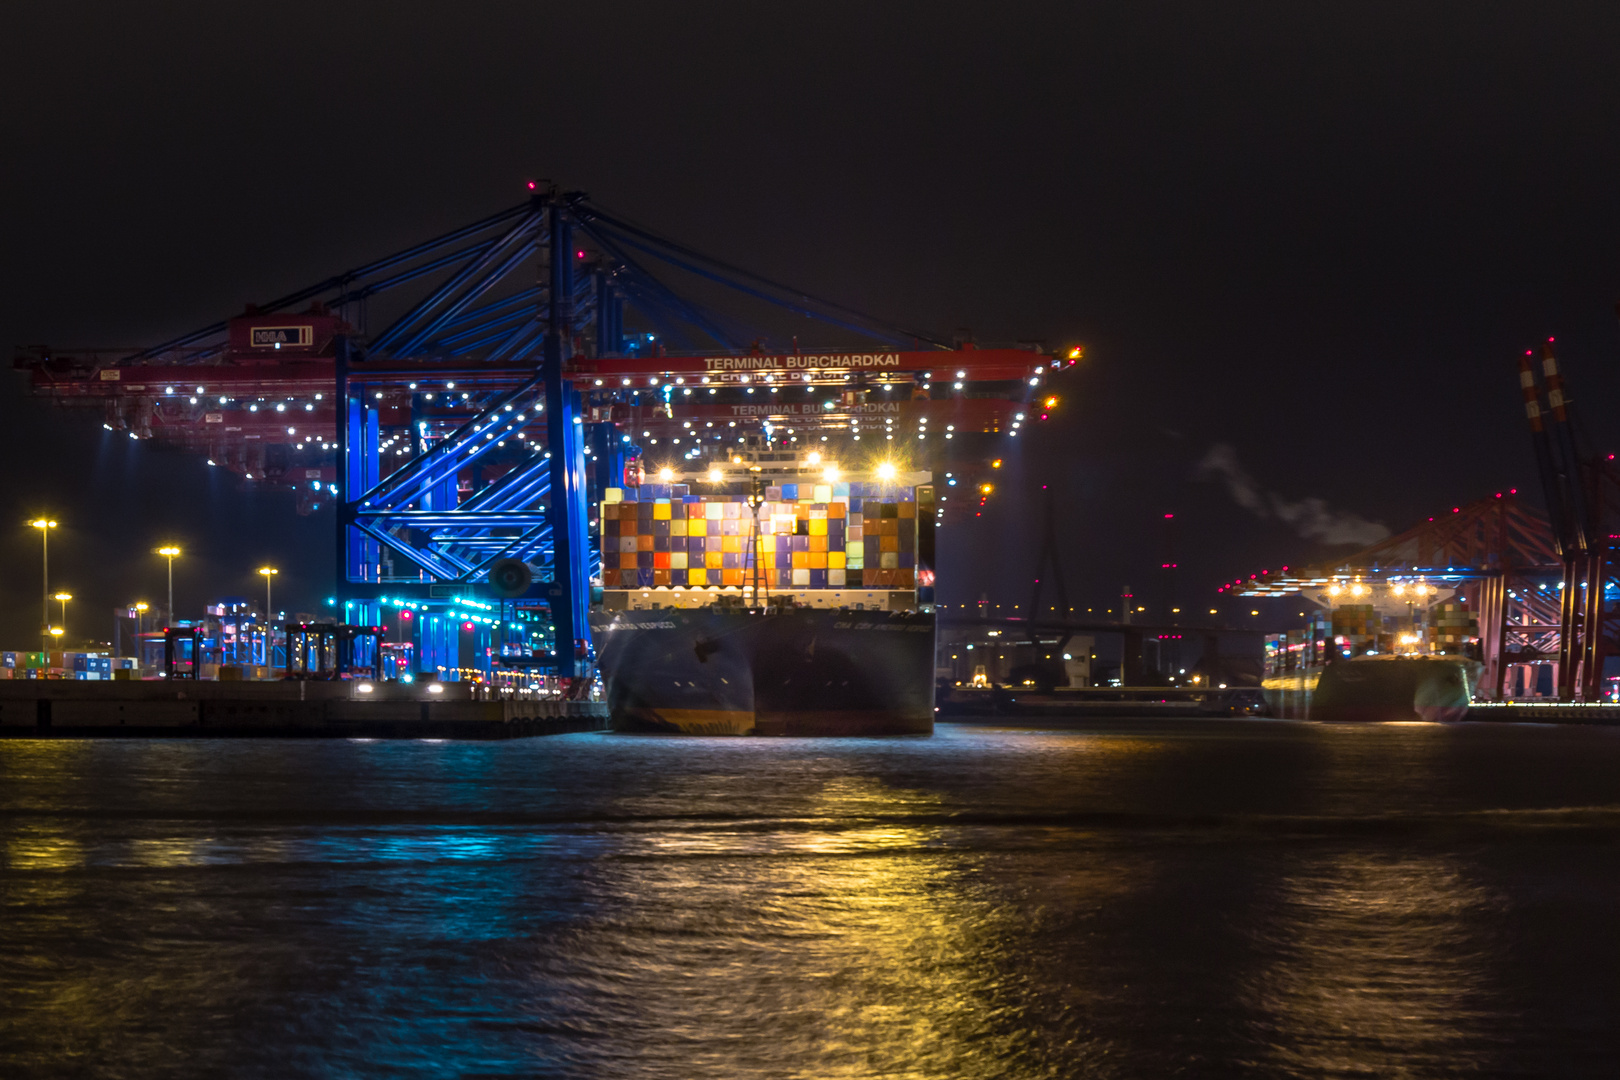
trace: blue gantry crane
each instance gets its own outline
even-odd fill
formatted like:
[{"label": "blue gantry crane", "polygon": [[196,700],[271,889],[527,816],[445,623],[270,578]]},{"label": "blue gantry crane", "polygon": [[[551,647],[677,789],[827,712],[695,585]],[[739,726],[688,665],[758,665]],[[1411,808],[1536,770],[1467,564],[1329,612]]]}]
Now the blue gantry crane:
[{"label": "blue gantry crane", "polygon": [[[1048,356],[1035,345],[987,349],[891,324],[710,256],[593,204],[585,195],[533,184],[523,203],[150,348],[119,353],[33,351],[18,358],[37,390],[67,403],[104,405],[108,428],[186,444],[255,485],[292,488],[305,510],[336,504],[335,596],[350,624],[383,625],[389,611],[416,652],[414,670],[462,674],[469,654],[548,668],[567,681],[590,672],[589,601],[602,564],[588,525],[596,495],[639,471],[647,447],[679,445],[683,463],[714,459],[814,437],[860,438],[861,427],[964,452],[975,437],[1015,438],[1023,425],[1051,412],[1044,381],[1080,355]],[[801,351],[797,335],[809,319],[846,344],[831,350]]]}]

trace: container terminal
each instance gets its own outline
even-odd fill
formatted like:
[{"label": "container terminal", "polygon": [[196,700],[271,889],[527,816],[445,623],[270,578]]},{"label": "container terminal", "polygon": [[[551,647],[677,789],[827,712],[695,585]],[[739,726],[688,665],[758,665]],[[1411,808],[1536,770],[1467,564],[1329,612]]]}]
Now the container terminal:
[{"label": "container terminal", "polygon": [[1594,451],[1575,416],[1552,340],[1518,358],[1519,383],[1542,489],[1541,505],[1512,488],[1458,505],[1332,564],[1264,569],[1221,587],[1222,592],[1247,597],[1297,596],[1314,606],[1303,629],[1267,638],[1263,690],[1272,715],[1326,720],[1374,718],[1449,720],[1456,719],[1620,723],[1620,675],[1606,671],[1620,650],[1615,604],[1620,595],[1616,557],[1620,534],[1620,472],[1613,454]]},{"label": "container terminal", "polygon": [[[728,264],[612,213],[580,194],[533,184],[521,204],[145,349],[25,350],[16,358],[33,392],[66,407],[97,409],[107,429],[197,452],[250,490],[290,490],[300,513],[335,506],[337,572],[327,611],[301,619],[345,638],[343,663],[314,671],[243,607],[224,601],[197,623],[168,618],[138,638],[147,675],[161,635],[166,683],[182,670],[197,683],[358,681],[378,688],[475,682],[483,693],[605,705],[615,725],[669,730],[847,734],[931,731],[935,669],[935,533],[942,523],[985,511],[1007,448],[1059,406],[1058,383],[1084,357],[1081,346],[995,345],[890,324]],[[825,335],[814,348],[799,343],[807,329]]]},{"label": "container terminal", "polygon": [[[33,392],[66,407],[98,410],[106,429],[193,451],[252,491],[289,491],[299,513],[335,506],[337,573],[326,609],[273,625],[239,597],[220,600],[199,620],[133,618],[133,659],[57,652],[6,654],[0,681],[247,683],[474,686],[476,694],[601,705],[617,727],[764,734],[926,733],[935,715],[1137,701],[1236,713],[1264,706],[1277,716],[1340,715],[1389,714],[1442,720],[1564,706],[1559,715],[1589,718],[1616,694],[1603,662],[1613,651],[1615,466],[1582,442],[1551,346],[1520,363],[1520,381],[1547,504],[1543,514],[1510,491],[1467,505],[1332,565],[1261,571],[1221,589],[1239,596],[1298,595],[1318,608],[1303,629],[1267,640],[1263,672],[1221,674],[1219,627],[1073,623],[1001,627],[967,614],[942,627],[935,605],[935,535],[952,521],[986,513],[1019,434],[1059,408],[1062,377],[1085,356],[1081,345],[991,344],[894,325],[733,266],[603,209],[584,195],[533,185],[523,203],[146,349],[31,349],[16,356]],[[1174,689],[1143,685],[1165,642],[1202,638],[1208,669]],[[310,668],[292,629],[322,627],[343,640],[344,663]],[[1088,635],[1121,640],[1120,687],[1093,686]],[[962,659],[972,639],[1027,647],[1022,663],[975,664]],[[799,343],[807,326],[825,335],[815,348]]]}]

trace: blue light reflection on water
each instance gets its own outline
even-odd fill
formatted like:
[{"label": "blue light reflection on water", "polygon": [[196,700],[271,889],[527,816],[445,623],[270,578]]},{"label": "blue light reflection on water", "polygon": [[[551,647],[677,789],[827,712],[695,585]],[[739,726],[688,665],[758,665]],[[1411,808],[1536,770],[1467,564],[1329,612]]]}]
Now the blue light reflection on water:
[{"label": "blue light reflection on water", "polygon": [[252,1075],[867,1076],[1450,1075],[1458,1071],[1600,1075],[1613,1062],[1620,865],[1620,732],[1543,728],[1320,728],[1297,724],[1136,723],[1065,733],[946,727],[932,740],[696,740],[581,735],[501,744],[202,742],[0,743],[0,1054],[18,1075]]}]

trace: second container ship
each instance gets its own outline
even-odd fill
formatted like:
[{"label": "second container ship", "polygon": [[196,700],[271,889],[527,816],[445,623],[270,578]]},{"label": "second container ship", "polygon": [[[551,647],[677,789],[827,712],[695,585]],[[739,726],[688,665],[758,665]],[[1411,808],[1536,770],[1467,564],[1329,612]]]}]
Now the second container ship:
[{"label": "second container ship", "polygon": [[1449,599],[1450,590],[1440,590],[1424,581],[1337,582],[1320,589],[1316,598],[1323,606],[1302,630],[1267,637],[1262,689],[1269,713],[1277,717],[1331,722],[1458,721],[1465,718],[1483,666],[1476,659],[1478,627],[1465,607]]}]

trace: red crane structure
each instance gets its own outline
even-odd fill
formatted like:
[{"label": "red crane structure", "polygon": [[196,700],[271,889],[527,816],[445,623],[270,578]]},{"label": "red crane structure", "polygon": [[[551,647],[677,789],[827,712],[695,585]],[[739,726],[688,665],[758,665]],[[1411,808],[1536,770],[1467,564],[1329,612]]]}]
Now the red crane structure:
[{"label": "red crane structure", "polygon": [[1620,473],[1612,456],[1594,453],[1577,426],[1551,341],[1541,349],[1539,364],[1528,351],[1519,361],[1520,383],[1545,499],[1545,512],[1521,502],[1515,489],[1456,507],[1331,564],[1260,572],[1221,588],[1237,595],[1260,597],[1297,593],[1345,582],[1423,580],[1448,586],[1478,620],[1482,695],[1498,701],[1536,683],[1529,672],[1512,672],[1516,665],[1553,665],[1553,690],[1559,701],[1601,701],[1606,658],[1620,653],[1620,564]]}]

